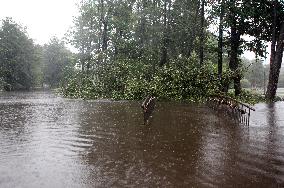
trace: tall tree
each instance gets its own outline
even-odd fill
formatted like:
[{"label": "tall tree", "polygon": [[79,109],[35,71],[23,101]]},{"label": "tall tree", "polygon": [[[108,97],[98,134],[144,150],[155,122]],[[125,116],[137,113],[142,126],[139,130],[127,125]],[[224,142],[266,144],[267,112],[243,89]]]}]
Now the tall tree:
[{"label": "tall tree", "polygon": [[273,62],[270,66],[269,80],[267,90],[266,97],[268,100],[272,100],[274,99],[276,94],[279,77],[282,61],[283,56],[284,38],[284,22],[283,22],[280,29],[279,38],[278,37],[276,48],[274,61]]},{"label": "tall tree", "polygon": [[271,47],[270,64],[273,64],[275,59],[276,45],[276,35],[277,19],[277,2],[279,1],[275,0],[274,0],[273,7],[273,15],[272,30],[272,34]]},{"label": "tall tree", "polygon": [[231,3],[230,12],[231,10],[230,17],[230,55],[229,66],[230,68],[234,73],[233,79],[234,83],[235,94],[236,96],[240,94],[241,93],[240,76],[239,69],[238,71],[239,65],[239,58],[238,60],[239,53],[238,53],[240,45],[241,33],[238,29],[238,25],[237,20],[238,20],[236,11],[237,12],[235,3],[236,2],[231,0],[230,3]]},{"label": "tall tree", "polygon": [[221,0],[220,3],[220,13],[219,24],[219,28],[218,45],[218,77],[221,82],[222,77],[223,61],[223,25],[224,9],[224,0]]},{"label": "tall tree", "polygon": [[201,16],[200,21],[200,46],[199,55],[200,61],[200,65],[203,65],[204,59],[204,40],[205,30],[204,32],[205,28],[204,24],[205,16],[205,0],[201,0],[201,11],[200,18]]},{"label": "tall tree", "polygon": [[[241,68],[240,64],[240,60],[239,58],[248,43],[241,38],[244,34],[249,34],[249,30],[255,25],[251,22],[251,18],[254,14],[253,9],[253,5],[252,1],[248,0],[240,1],[230,0],[225,2],[225,6],[229,8],[225,11],[226,19],[226,25],[230,31],[229,42],[229,68],[233,73],[232,78],[234,85],[235,94],[236,96],[240,95],[241,91],[241,86],[240,81],[242,76],[240,69]],[[224,86],[224,91],[228,91],[229,86],[229,82],[226,82]]]},{"label": "tall tree", "polygon": [[44,78],[44,82],[50,86],[51,87],[59,87],[61,82],[63,79],[64,72],[68,67],[72,67],[73,66],[72,61],[72,54],[65,46],[63,42],[56,38],[52,38],[49,43],[44,46],[43,49],[43,64],[44,68],[43,70]]},{"label": "tall tree", "polygon": [[[281,29],[284,18],[284,2],[276,0],[272,1],[266,0],[258,0],[252,1],[246,0],[248,1],[244,1],[246,6],[246,10],[247,20],[251,20],[249,25],[244,28],[250,28],[245,30],[247,35],[248,34],[255,38],[249,46],[249,48],[261,56],[265,56],[265,51],[263,47],[263,41],[272,43],[270,62],[271,66],[270,65],[269,82],[267,88],[266,99],[273,100],[276,92],[279,73],[279,70],[281,66],[281,60],[280,56],[282,56],[281,47]],[[276,57],[278,58],[276,61]]]},{"label": "tall tree", "polygon": [[167,63],[168,59],[168,51],[169,37],[169,30],[170,18],[171,4],[172,4],[171,0],[164,0],[163,11],[163,33],[161,49],[161,55],[160,66],[162,66]]},{"label": "tall tree", "polygon": [[10,18],[5,18],[7,19],[2,20],[2,26],[0,29],[0,60],[1,80],[5,82],[4,86],[6,90],[29,89],[34,86],[35,71],[34,67],[39,63],[36,55],[36,51],[35,46],[32,40],[28,36],[25,29],[20,25],[16,23]]},{"label": "tall tree", "polygon": [[277,87],[282,61],[283,53],[284,29],[284,25],[283,18],[284,12],[283,7],[284,9],[284,4],[279,3],[278,0],[274,0],[273,5],[272,28],[271,50],[270,59],[270,65],[269,80],[267,88],[266,97],[269,100],[274,100],[274,99],[276,95]]}]

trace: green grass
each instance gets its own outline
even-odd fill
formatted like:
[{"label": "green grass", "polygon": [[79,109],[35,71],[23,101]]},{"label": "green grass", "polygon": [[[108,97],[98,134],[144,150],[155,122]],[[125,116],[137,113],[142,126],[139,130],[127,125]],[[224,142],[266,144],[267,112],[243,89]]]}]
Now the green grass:
[{"label": "green grass", "polygon": [[[244,88],[244,90],[252,92],[252,93],[257,94],[264,95],[264,91],[263,88],[252,89],[250,88]],[[284,88],[278,88],[277,91],[276,95],[280,97],[284,97]]]}]

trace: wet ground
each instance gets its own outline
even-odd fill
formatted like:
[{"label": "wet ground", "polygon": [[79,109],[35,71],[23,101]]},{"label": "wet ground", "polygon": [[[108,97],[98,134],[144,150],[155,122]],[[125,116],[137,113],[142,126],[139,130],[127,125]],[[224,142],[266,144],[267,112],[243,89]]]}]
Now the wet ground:
[{"label": "wet ground", "polygon": [[39,187],[164,187],[284,187],[284,103],[280,102],[273,104],[255,104],[256,112],[252,113],[250,126],[238,125],[215,113],[204,105],[173,103],[157,103],[153,116],[148,126],[143,125],[143,118],[140,102],[116,101],[88,101],[64,99],[47,92],[28,92],[26,93],[0,93],[0,187],[22,187],[26,188]]}]

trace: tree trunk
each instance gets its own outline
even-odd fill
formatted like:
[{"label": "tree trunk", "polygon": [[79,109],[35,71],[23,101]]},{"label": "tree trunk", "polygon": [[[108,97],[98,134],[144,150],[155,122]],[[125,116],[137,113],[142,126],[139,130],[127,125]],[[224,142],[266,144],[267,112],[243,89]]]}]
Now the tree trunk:
[{"label": "tree trunk", "polygon": [[283,55],[284,39],[284,24],[283,22],[280,29],[280,33],[279,38],[277,42],[277,47],[276,49],[274,62],[270,65],[270,69],[268,86],[267,88],[266,99],[271,100],[271,101],[275,99],[277,88],[278,80],[282,62]]},{"label": "tree trunk", "polygon": [[99,31],[100,35],[98,43],[99,43],[98,52],[101,52],[102,51],[103,41],[102,43],[103,39],[103,31],[102,26],[103,28],[104,14],[104,0],[101,0],[100,3],[101,7],[100,5],[100,9],[98,5],[98,12],[100,12],[100,18],[99,27]]},{"label": "tree trunk", "polygon": [[225,0],[221,0],[221,4],[220,17],[219,29],[218,44],[218,77],[221,82],[222,80],[222,73],[223,57],[223,25],[224,9],[224,3],[223,1]]},{"label": "tree trunk", "polygon": [[161,56],[160,65],[161,67],[167,63],[168,57],[168,48],[167,50],[168,42],[168,32],[167,34],[168,30],[167,15],[167,0],[164,0],[164,7],[163,24],[164,30],[163,34],[162,43],[162,47],[161,52],[162,52]]},{"label": "tree trunk", "polygon": [[102,51],[108,50],[107,49],[108,43],[107,45],[108,41],[107,33],[108,29],[108,20],[107,19],[103,21],[103,29],[102,44]]},{"label": "tree trunk", "polygon": [[81,68],[82,72],[86,71],[85,70],[85,61],[86,63],[85,56],[85,46],[83,42],[82,47],[80,54]]},{"label": "tree trunk", "polygon": [[234,88],[235,92],[235,96],[238,96],[241,92],[241,87],[240,80],[241,78],[240,73],[238,69],[239,68],[238,55],[238,51],[240,44],[240,34],[237,30],[236,20],[232,20],[231,33],[230,43],[231,47],[230,57],[229,66],[230,69],[233,73]]},{"label": "tree trunk", "polygon": [[146,12],[145,14],[146,10],[146,1],[144,0],[142,2],[142,15],[140,29],[141,38],[140,39],[140,44],[142,48],[144,48],[144,44],[146,36]]},{"label": "tree trunk", "polygon": [[200,59],[200,66],[202,66],[204,61],[204,16],[205,18],[204,12],[205,4],[205,0],[202,0],[201,9],[201,20],[200,25],[201,23],[200,28],[201,26],[200,37],[200,51],[199,55]]},{"label": "tree trunk", "polygon": [[240,36],[237,32],[236,34],[231,37],[233,37],[231,47],[231,53],[229,65],[230,69],[232,70],[234,75],[233,74],[234,88],[235,92],[235,96],[238,96],[241,92],[240,78],[241,79],[240,73],[238,69],[238,52],[240,41]]},{"label": "tree trunk", "polygon": [[276,11],[277,7],[276,8],[277,4],[277,0],[274,1],[273,15],[272,32],[271,50],[270,63],[271,66],[274,62],[276,49],[275,50],[276,44],[276,30],[277,14],[277,9]]},{"label": "tree trunk", "polygon": [[[193,50],[193,44],[196,37],[194,36],[196,36],[197,24],[196,25],[195,23],[192,28],[191,26],[191,34],[189,43],[188,47],[187,58],[189,58],[190,57]],[[199,13],[200,6],[200,2],[198,0],[198,3],[196,9],[194,20],[194,23],[198,22],[197,21],[197,20]]]},{"label": "tree trunk", "polygon": [[271,50],[270,57],[270,67],[269,78],[269,82],[267,86],[267,90],[266,97],[267,100],[273,100],[276,94],[276,90],[275,89],[275,94],[272,93],[274,93],[273,90],[274,85],[273,82],[275,76],[274,69],[275,60],[276,50],[276,30],[277,12],[277,0],[274,0],[273,15],[272,32]]},{"label": "tree trunk", "polygon": [[224,86],[223,85],[224,92],[227,92],[229,88],[230,80],[233,79],[234,83],[235,96],[238,96],[241,92],[241,86],[240,81],[241,77],[239,67],[239,63],[238,58],[239,54],[240,40],[241,33],[238,30],[238,26],[236,18],[235,7],[236,9],[235,4],[236,2],[233,0],[231,0],[232,5],[230,8],[230,17],[229,15],[231,32],[230,35],[230,51],[229,68],[233,73],[232,78],[229,78],[231,79],[225,81]]},{"label": "tree trunk", "polygon": [[140,25],[139,30],[139,35],[138,33],[139,40],[139,44],[140,48],[139,53],[139,57],[143,57],[142,56],[144,52],[146,37],[146,20],[147,22],[146,17],[146,0],[142,0],[142,4],[140,10],[142,15],[141,16],[140,22],[139,25]]}]

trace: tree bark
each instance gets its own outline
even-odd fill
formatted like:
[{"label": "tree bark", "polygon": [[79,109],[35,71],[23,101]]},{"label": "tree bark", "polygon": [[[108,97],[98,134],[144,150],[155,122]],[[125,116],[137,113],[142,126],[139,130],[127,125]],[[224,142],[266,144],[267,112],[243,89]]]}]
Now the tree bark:
[{"label": "tree bark", "polygon": [[284,23],[281,24],[281,25],[279,38],[278,38],[274,61],[270,66],[269,80],[267,89],[266,98],[267,99],[271,101],[275,99],[279,77],[282,61],[283,56],[284,40]]},{"label": "tree bark", "polygon": [[102,51],[103,41],[102,43],[103,39],[103,31],[102,26],[103,28],[104,14],[104,0],[101,0],[100,3],[101,7],[100,5],[100,9],[98,6],[98,12],[100,12],[100,16],[99,29],[100,34],[99,41],[99,45],[98,52],[101,52]]},{"label": "tree bark", "polygon": [[108,29],[108,17],[107,19],[103,21],[103,29],[102,44],[102,51],[103,51],[107,50],[108,44],[107,45],[108,41],[107,33]]},{"label": "tree bark", "polygon": [[146,12],[145,14],[146,10],[146,1],[144,0],[142,0],[142,15],[140,29],[140,35],[141,33],[140,37],[141,35],[140,42],[141,48],[144,48],[144,46],[146,35]]},{"label": "tree bark", "polygon": [[[194,24],[192,28],[191,26],[191,35],[188,47],[187,56],[188,59],[190,57],[193,50],[193,44],[196,37],[195,37],[196,35],[197,25],[198,24]],[[197,22],[197,20],[199,13],[200,7],[200,3],[198,0],[198,2],[195,13],[194,22],[195,23]]]},{"label": "tree bark", "polygon": [[144,41],[148,41],[146,39],[146,21],[147,23],[146,16],[146,0],[142,0],[141,8],[140,9],[141,17],[139,21],[139,28],[138,37],[140,50],[139,51],[139,57],[142,57],[143,55],[146,42]]},{"label": "tree bark", "polygon": [[[164,29],[162,41],[162,46],[161,50],[162,54],[161,53],[160,67],[161,67],[167,63],[168,59],[168,24],[167,20],[168,18],[167,14],[168,16],[167,5],[167,0],[164,0],[164,7],[163,24]],[[170,10],[170,5],[169,8]]]},{"label": "tree bark", "polygon": [[224,3],[223,1],[225,0],[221,0],[221,4],[220,17],[219,29],[218,44],[218,77],[221,82],[222,80],[222,73],[223,57],[223,25],[224,9]]},{"label": "tree bark", "polygon": [[275,50],[276,44],[276,30],[277,14],[277,0],[274,1],[273,15],[272,32],[271,50],[270,63],[271,66],[274,62],[276,49]]},{"label": "tree bark", "polygon": [[[236,96],[238,96],[241,92],[241,86],[240,82],[241,78],[239,67],[239,63],[238,58],[239,54],[240,40],[241,33],[238,30],[237,19],[236,21],[235,4],[236,2],[233,0],[230,1],[232,4],[230,8],[230,26],[231,30],[230,37],[230,51],[229,68],[233,73],[232,78],[234,82],[235,97]],[[225,82],[223,87],[223,91],[226,92],[228,91],[231,78]]]},{"label": "tree bark", "polygon": [[200,61],[200,66],[202,66],[204,61],[204,36],[205,38],[204,29],[204,18],[205,20],[204,16],[205,17],[204,13],[205,11],[204,12],[205,4],[205,0],[202,0],[201,9],[201,23],[200,21],[201,26],[199,27],[201,27],[200,36],[200,49],[199,53]]},{"label": "tree bark", "polygon": [[240,81],[241,77],[238,68],[239,68],[238,64],[238,51],[240,43],[240,34],[236,32],[231,35],[231,52],[229,64],[230,69],[233,71],[233,78],[234,84],[235,96],[238,96],[241,92],[241,88]]},{"label": "tree bark", "polygon": [[85,55],[85,46],[83,42],[81,52],[80,51],[81,56],[80,54],[81,68],[82,72],[86,71],[85,70],[85,62],[86,64]]}]

